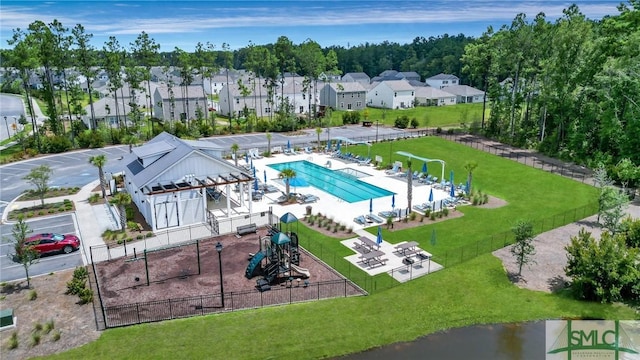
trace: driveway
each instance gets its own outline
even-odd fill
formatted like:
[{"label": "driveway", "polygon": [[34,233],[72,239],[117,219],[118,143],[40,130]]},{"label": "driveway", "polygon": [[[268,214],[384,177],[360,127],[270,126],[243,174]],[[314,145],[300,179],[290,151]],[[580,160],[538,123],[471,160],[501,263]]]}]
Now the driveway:
[{"label": "driveway", "polygon": [[[14,262],[9,256],[13,253],[12,232],[13,225],[9,224],[2,224],[0,228],[2,239],[0,243],[0,281],[11,281],[25,278],[25,272],[22,264]],[[82,248],[80,250],[69,254],[59,254],[43,256],[37,263],[32,265],[29,269],[30,277],[47,274],[84,265],[81,254]],[[77,228],[73,216],[75,215],[62,215],[26,221],[32,231],[30,235],[41,233],[50,232],[68,234],[74,234],[80,237],[82,242],[82,237]]]}]

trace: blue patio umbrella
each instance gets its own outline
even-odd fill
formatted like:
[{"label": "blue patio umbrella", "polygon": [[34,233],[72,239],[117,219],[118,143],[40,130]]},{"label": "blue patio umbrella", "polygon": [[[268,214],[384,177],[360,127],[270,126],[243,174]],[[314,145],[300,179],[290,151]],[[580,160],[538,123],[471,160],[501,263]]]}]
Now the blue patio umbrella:
[{"label": "blue patio umbrella", "polygon": [[433,202],[433,188],[431,188],[430,191],[428,200],[429,202]]},{"label": "blue patio umbrella", "polygon": [[455,197],[455,188],[453,184],[452,185],[450,191],[450,197],[453,197],[451,198]]},{"label": "blue patio umbrella", "polygon": [[391,206],[392,204],[392,209],[396,208],[395,207],[395,194],[393,194],[392,197],[392,202]]},{"label": "blue patio umbrella", "polygon": [[338,140],[338,142],[336,146],[336,151],[340,151],[341,145],[341,140]]},{"label": "blue patio umbrella", "polygon": [[254,181],[254,185],[253,187],[255,191],[258,191],[259,187],[258,185],[258,181],[256,177]]},{"label": "blue patio umbrella", "polygon": [[372,198],[370,198],[370,202],[369,207],[370,213],[373,213],[373,207]]},{"label": "blue patio umbrella", "polygon": [[264,170],[264,182],[266,185],[267,181],[267,177],[266,170]]},{"label": "blue patio umbrella", "polygon": [[291,147],[290,141],[288,139],[287,144],[287,149],[290,149]]},{"label": "blue patio umbrella", "polygon": [[249,157],[248,153],[245,153],[245,161],[248,165],[249,161]]},{"label": "blue patio umbrella", "polygon": [[378,246],[378,247],[382,244],[383,240],[382,235],[381,228],[379,225],[378,228],[376,243]]},{"label": "blue patio umbrella", "polygon": [[428,171],[427,164],[428,163],[424,162],[422,168],[422,173],[426,174]]},{"label": "blue patio umbrella", "polygon": [[[255,169],[253,163],[253,159],[251,159],[250,162],[250,167],[254,169]],[[255,177],[255,172],[254,175]]]}]

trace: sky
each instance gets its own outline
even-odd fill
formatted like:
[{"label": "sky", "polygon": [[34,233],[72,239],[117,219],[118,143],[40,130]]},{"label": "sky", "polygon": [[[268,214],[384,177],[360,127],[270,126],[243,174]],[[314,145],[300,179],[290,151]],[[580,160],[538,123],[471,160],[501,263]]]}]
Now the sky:
[{"label": "sky", "polygon": [[16,28],[26,29],[31,22],[38,20],[49,23],[56,19],[71,30],[77,23],[84,26],[86,33],[93,34],[92,45],[100,50],[111,35],[115,36],[121,45],[127,49],[143,30],[161,46],[160,51],[172,51],[177,47],[186,51],[193,51],[197,43],[210,43],[219,50],[224,42],[232,49],[244,48],[251,42],[258,45],[276,43],[278,36],[287,36],[295,45],[310,39],[325,47],[334,45],[346,47],[369,43],[377,44],[386,41],[403,44],[412,42],[416,37],[437,37],[445,34],[478,37],[491,25],[497,30],[504,24],[509,24],[518,13],[525,13],[530,21],[540,12],[544,12],[550,22],[562,16],[562,10],[575,3],[589,19],[599,19],[604,16],[618,14],[617,7],[621,0],[530,1],[486,0],[423,0],[403,1],[399,0],[369,1],[330,0],[320,1],[299,0],[295,1],[153,1],[149,0],[137,1],[114,0],[108,1],[19,1],[3,0],[0,4],[0,48],[12,48],[7,43]]}]

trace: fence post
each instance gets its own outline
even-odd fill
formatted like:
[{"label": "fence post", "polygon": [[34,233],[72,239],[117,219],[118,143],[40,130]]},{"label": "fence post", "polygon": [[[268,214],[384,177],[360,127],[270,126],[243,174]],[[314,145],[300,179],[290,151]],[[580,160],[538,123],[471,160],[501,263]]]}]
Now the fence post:
[{"label": "fence post", "polygon": [[147,249],[144,249],[144,254],[145,268],[146,276],[147,286],[151,285],[150,284],[149,277],[148,263],[147,256]]},{"label": "fence post", "polygon": [[136,307],[137,323],[139,324],[141,323],[140,320],[139,303],[136,303]]},{"label": "fence post", "polygon": [[198,275],[202,274],[201,273],[201,266],[200,257],[199,244],[199,240],[197,240],[196,243],[197,259],[198,271]]}]

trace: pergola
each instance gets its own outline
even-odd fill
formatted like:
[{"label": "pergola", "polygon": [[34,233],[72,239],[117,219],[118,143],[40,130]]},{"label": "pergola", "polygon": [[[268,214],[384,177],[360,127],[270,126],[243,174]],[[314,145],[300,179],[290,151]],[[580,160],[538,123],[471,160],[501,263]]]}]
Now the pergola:
[{"label": "pergola", "polygon": [[368,156],[370,159],[370,154],[371,146],[372,146],[369,142],[361,141],[356,141],[349,138],[343,137],[334,137],[333,140],[339,140],[346,143],[348,146],[349,144],[354,145],[363,144],[368,146]]},{"label": "pergola", "polygon": [[210,176],[203,178],[194,177],[192,182],[187,182],[183,181],[178,183],[174,182],[160,183],[159,182],[154,185],[148,185],[143,188],[143,192],[147,195],[151,195],[186,190],[190,190],[203,188],[216,187],[220,185],[225,185],[243,183],[249,183],[255,180],[254,178],[247,174],[243,173],[230,173],[228,174],[219,174],[215,179]]},{"label": "pergola", "polygon": [[410,158],[421,160],[427,163],[430,162],[437,162],[441,163],[442,167],[442,173],[440,179],[444,179],[445,167],[445,162],[444,160],[436,159],[432,159],[420,157],[407,152],[401,151],[397,151],[396,154],[409,157]]}]

